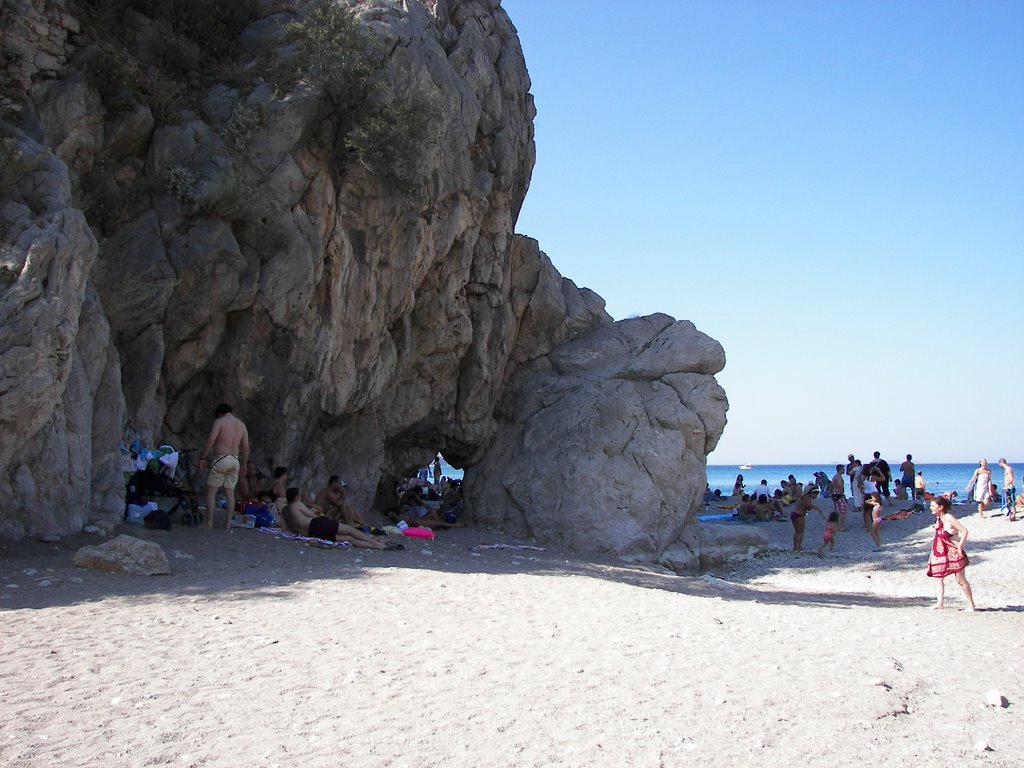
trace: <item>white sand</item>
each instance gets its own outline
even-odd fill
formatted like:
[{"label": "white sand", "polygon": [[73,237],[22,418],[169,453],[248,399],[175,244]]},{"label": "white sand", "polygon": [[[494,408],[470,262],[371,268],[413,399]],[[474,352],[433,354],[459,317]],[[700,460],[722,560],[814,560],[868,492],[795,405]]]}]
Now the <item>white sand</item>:
[{"label": "white sand", "polygon": [[[841,535],[835,556],[789,555],[790,524],[765,523],[779,551],[703,578],[682,578],[557,550],[479,549],[480,541],[508,541],[475,529],[441,533],[434,542],[408,541],[405,552],[325,551],[246,530],[229,532],[177,527],[168,532],[122,529],[161,543],[172,560],[172,576],[146,578],[79,570],[70,565],[75,548],[96,539],[82,535],[53,546],[32,541],[0,546],[0,766],[40,766],[799,766],[1020,766],[1024,752],[1024,661],[1020,659],[1024,522],[980,518],[955,508],[970,530],[968,573],[980,612],[961,612],[962,596],[953,579],[947,579],[948,610],[932,611],[933,583],[924,574],[932,516],[925,514],[885,525],[885,552],[873,553],[862,530]],[[817,549],[822,522],[811,516],[804,547]],[[996,688],[1010,701],[1007,707],[986,706],[986,693]]]}]

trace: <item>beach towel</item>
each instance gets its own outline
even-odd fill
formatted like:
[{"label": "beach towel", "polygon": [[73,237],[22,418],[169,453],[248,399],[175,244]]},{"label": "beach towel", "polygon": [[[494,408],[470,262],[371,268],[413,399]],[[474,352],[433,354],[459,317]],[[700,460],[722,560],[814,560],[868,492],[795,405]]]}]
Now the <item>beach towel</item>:
[{"label": "beach towel", "polygon": [[290,533],[278,528],[262,527],[252,529],[257,531],[274,535],[283,538],[306,542],[318,547],[329,548],[345,548],[353,546],[347,541],[342,541],[332,542],[327,540]]},{"label": "beach towel", "polygon": [[480,543],[477,548],[488,549],[513,549],[522,550],[545,551],[544,547],[540,547],[528,545],[519,545],[496,543],[498,544],[492,544]]}]

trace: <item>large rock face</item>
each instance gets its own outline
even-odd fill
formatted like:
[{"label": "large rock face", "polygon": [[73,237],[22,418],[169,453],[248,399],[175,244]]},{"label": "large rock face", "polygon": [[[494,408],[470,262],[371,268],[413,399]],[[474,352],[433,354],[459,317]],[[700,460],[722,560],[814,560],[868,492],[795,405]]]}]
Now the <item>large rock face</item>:
[{"label": "large rock face", "polygon": [[497,407],[499,427],[491,450],[467,481],[468,507],[479,521],[581,550],[610,550],[628,559],[649,560],[653,556],[680,571],[698,570],[700,552],[691,515],[679,512],[698,509],[705,487],[705,460],[721,435],[725,423],[726,397],[712,376],[725,365],[722,347],[689,324],[661,315],[603,325],[518,368]]},{"label": "large rock face", "polygon": [[[0,428],[0,535],[74,531],[86,518],[121,515],[118,442],[132,438],[198,448],[218,402],[229,401],[250,427],[254,458],[263,465],[289,464],[299,485],[316,487],[331,472],[345,475],[357,504],[391,499],[392,484],[440,451],[465,469],[478,517],[583,548],[607,549],[632,557],[690,563],[699,544],[691,522],[706,457],[724,425],[725,399],[712,377],[724,362],[720,347],[685,324],[661,316],[612,325],[600,298],[559,275],[536,242],[513,233],[534,161],[531,86],[515,30],[496,0],[341,2],[385,43],[384,69],[392,98],[427,93],[437,110],[410,169],[415,193],[402,192],[338,152],[339,109],[322,88],[286,69],[296,51],[284,28],[306,11],[305,4],[270,3],[240,36],[245,55],[230,82],[152,78],[132,88],[133,77],[169,66],[155,55],[172,30],[124,3],[119,47],[102,36],[103,24],[80,24],[72,0],[17,0],[5,12],[3,50],[17,52],[0,62],[0,116],[6,168],[0,210],[3,279],[0,283]],[[542,474],[528,458],[544,429],[559,435],[567,454],[544,453]],[[580,509],[577,498],[613,514],[559,521]]]}]

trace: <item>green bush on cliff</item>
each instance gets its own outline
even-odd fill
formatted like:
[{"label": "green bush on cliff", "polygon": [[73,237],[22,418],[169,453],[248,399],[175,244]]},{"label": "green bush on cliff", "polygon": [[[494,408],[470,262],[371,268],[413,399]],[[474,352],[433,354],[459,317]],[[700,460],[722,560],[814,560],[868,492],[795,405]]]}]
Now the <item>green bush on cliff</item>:
[{"label": "green bush on cliff", "polygon": [[194,199],[196,212],[201,215],[222,219],[226,221],[254,221],[266,214],[267,202],[260,190],[248,187],[240,179],[231,176],[220,179],[201,193],[197,194]]},{"label": "green bush on cliff", "polygon": [[420,90],[404,96],[396,94],[384,71],[385,55],[382,41],[336,4],[320,4],[301,21],[288,25],[288,36],[300,47],[299,61],[312,81],[323,87],[335,108],[339,134],[337,144],[349,159],[357,162],[403,194],[412,195],[421,187],[416,178],[417,161],[421,148],[430,142],[430,125],[438,113],[436,102]]}]

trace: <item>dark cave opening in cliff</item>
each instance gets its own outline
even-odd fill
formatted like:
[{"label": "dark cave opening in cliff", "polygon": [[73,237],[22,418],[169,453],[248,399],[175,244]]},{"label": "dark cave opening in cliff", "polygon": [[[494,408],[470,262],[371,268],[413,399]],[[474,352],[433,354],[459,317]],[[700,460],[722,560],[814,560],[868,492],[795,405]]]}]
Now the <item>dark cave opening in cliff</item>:
[{"label": "dark cave opening in cliff", "polygon": [[410,505],[406,492],[416,488],[426,508],[439,512],[442,516],[447,512],[448,522],[454,523],[461,511],[462,482],[466,473],[463,468],[447,460],[441,451],[432,451],[435,458],[424,464],[400,465],[404,468],[396,472],[381,474],[373,508],[391,518]]}]

